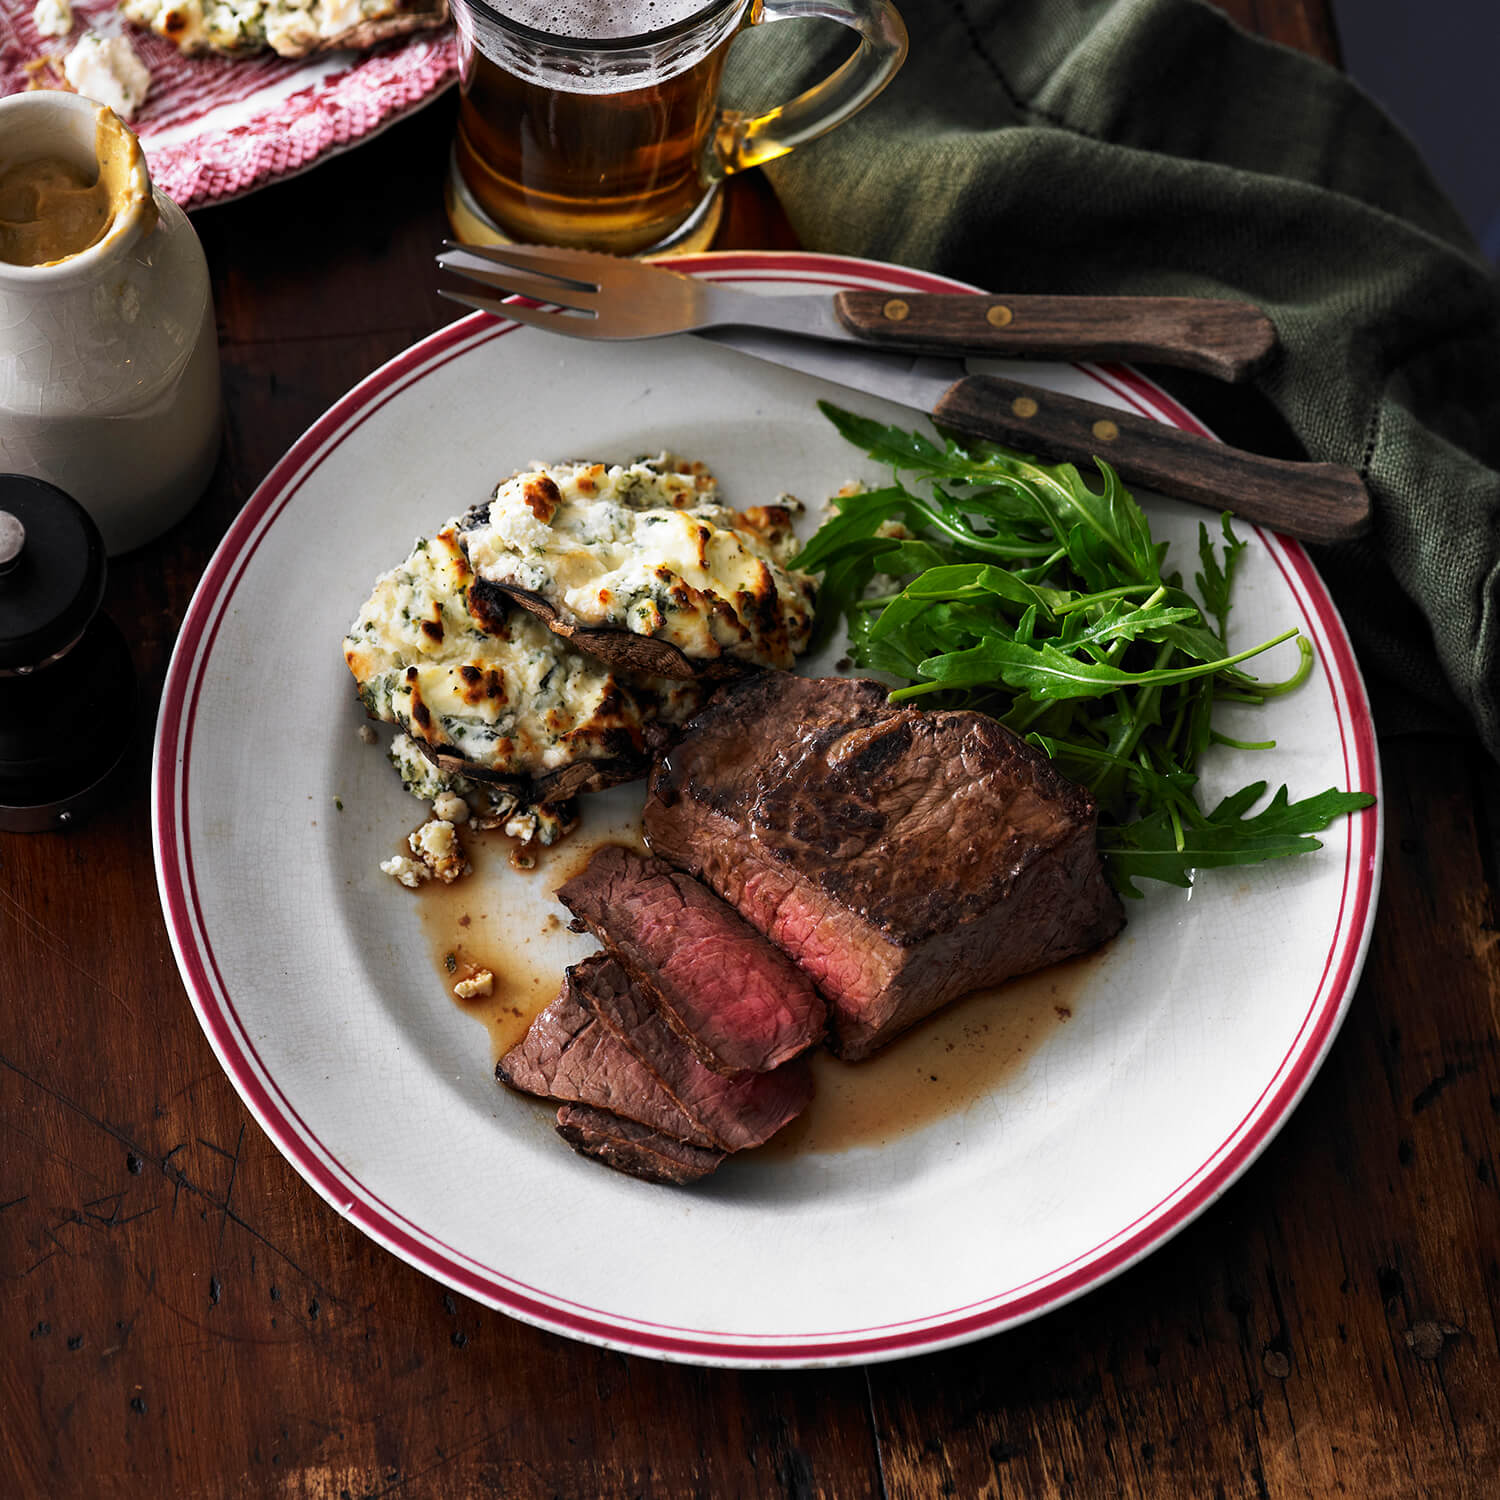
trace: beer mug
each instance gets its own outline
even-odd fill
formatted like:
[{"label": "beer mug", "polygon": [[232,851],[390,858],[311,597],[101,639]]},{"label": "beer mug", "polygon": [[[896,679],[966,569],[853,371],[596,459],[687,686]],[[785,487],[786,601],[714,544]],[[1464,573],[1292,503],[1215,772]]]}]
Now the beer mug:
[{"label": "beer mug", "polygon": [[[461,102],[445,197],[456,237],[467,243],[526,241],[599,249],[621,254],[698,249],[709,243],[720,219],[719,183],[729,174],[770,161],[845,121],[883,89],[906,55],[906,27],[887,0],[593,0],[454,0],[460,50]],[[717,108],[719,82],[733,37],[748,26],[803,17],[834,19],[859,34],[858,50],[827,78],[782,107],[755,116]]]}]

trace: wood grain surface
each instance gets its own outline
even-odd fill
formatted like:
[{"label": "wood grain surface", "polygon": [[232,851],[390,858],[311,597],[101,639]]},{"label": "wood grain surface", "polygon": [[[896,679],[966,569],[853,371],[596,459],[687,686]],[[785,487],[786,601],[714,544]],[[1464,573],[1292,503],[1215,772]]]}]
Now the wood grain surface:
[{"label": "wood grain surface", "polygon": [[926,353],[982,353],[1002,357],[1062,356],[1074,360],[1144,361],[1196,371],[1224,381],[1239,381],[1260,365],[1276,346],[1275,327],[1260,309],[1248,303],[1192,297],[1105,297],[1026,295],[977,298],[915,292],[896,298],[885,292],[843,291],[834,296],[835,311],[843,326],[858,336],[888,347]]},{"label": "wood grain surface", "polygon": [[1312,543],[1346,540],[1365,534],[1371,522],[1371,500],[1357,471],[1346,466],[1274,458],[1085,400],[992,375],[972,374],[953,383],[931,409],[939,425],[1020,448],[1053,461],[1089,465],[1095,455],[1108,459],[1127,485],[1138,485],[1215,510],[1224,510]]},{"label": "wood grain surface", "polygon": [[[1365,978],[1329,1060],[1291,1121],[1237,1187],[1162,1250],[1102,1289],[1021,1330],[920,1360],[834,1371],[738,1373],[661,1364],[571,1343],[454,1296],[378,1247],[325,1206],[248,1117],[192,1017],[157,908],[147,804],[151,725],[170,650],[198,575],[236,510],[282,452],[327,405],[378,364],[454,315],[434,294],[429,260],[442,229],[438,176],[453,118],[449,99],[334,164],[196,220],[215,276],[228,420],[224,458],[206,500],[168,537],[114,566],[106,607],[127,633],[143,683],[134,754],[111,806],[73,836],[0,835],[0,1496],[286,1497],[673,1496],[1025,1497],[1484,1496],[1499,1494],[1500,1161],[1500,949],[1494,900],[1500,776],[1470,743],[1438,739],[1387,743],[1385,889]],[[1247,25],[1331,57],[1334,41],[1323,0],[1240,0],[1226,7]],[[789,244],[768,192],[750,184],[730,204],[734,243]]]}]

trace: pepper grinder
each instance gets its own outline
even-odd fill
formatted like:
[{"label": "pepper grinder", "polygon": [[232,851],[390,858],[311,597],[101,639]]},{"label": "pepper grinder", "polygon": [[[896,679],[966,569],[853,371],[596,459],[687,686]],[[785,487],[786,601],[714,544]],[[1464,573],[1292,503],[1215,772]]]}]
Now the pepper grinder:
[{"label": "pepper grinder", "polygon": [[108,793],[111,775],[124,759],[131,742],[136,710],[136,679],[127,644],[118,628],[100,610],[106,575],[105,547],[99,528],[81,505],[57,487],[25,475],[0,475],[0,829],[21,833],[66,829]]}]

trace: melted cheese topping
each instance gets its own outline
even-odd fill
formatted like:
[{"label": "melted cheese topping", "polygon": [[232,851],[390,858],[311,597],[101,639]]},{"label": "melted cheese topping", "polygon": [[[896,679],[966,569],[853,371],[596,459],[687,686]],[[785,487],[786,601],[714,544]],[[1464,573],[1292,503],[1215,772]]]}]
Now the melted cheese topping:
[{"label": "melted cheese topping", "polygon": [[123,119],[130,120],[149,92],[151,75],[134,51],[127,37],[86,32],[63,61],[64,75],[75,92],[108,107]]},{"label": "melted cheese topping", "polygon": [[126,0],[121,7],[129,20],[174,42],[185,55],[213,52],[230,55],[255,53],[268,47],[284,57],[304,57],[321,43],[343,36],[364,22],[387,20],[400,14],[400,0]]},{"label": "melted cheese topping", "polygon": [[53,37],[65,37],[72,31],[73,21],[70,0],[37,0],[32,17],[34,26],[40,34]]},{"label": "melted cheese topping", "polygon": [[629,631],[670,641],[691,658],[710,659],[726,654],[757,665],[788,668],[809,643],[814,580],[784,566],[794,542],[785,505],[737,513],[719,504],[715,482],[702,467],[666,456],[615,468],[599,463],[537,465],[503,482],[462,539],[478,576],[538,594],[569,624]]},{"label": "melted cheese topping", "polygon": [[600,759],[643,748],[643,727],[652,720],[681,723],[697,708],[701,696],[694,685],[618,672],[576,650],[521,609],[509,610],[497,631],[485,630],[468,609],[468,588],[474,580],[452,522],[430,539],[420,539],[405,563],[380,577],[345,639],[343,651],[367,710],[376,718],[396,724],[412,739],[450,751],[491,771],[516,778],[533,777],[579,761]]}]

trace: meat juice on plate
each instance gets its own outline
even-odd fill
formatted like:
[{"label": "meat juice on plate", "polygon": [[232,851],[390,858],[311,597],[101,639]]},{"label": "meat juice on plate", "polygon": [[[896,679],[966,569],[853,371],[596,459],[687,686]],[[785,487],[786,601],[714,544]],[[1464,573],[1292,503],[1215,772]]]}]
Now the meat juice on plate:
[{"label": "meat juice on plate", "polygon": [[[870,1058],[850,1065],[821,1050],[812,1057],[817,1090],[807,1111],[759,1151],[785,1157],[878,1146],[947,1117],[957,1116],[1018,1074],[1040,1046],[1088,1002],[1090,978],[1100,958],[1090,954],[964,997],[921,1023]],[[497,832],[465,839],[474,872],[451,885],[429,882],[419,892],[422,920],[439,983],[457,1006],[488,1029],[494,1061],[522,1041],[533,1019],[555,998],[563,977],[545,939],[569,918],[560,905],[535,932],[518,930],[504,909],[504,879],[496,879],[508,865],[513,843]],[[542,881],[549,892],[583,870],[598,849],[613,842],[644,849],[638,830],[626,824],[581,831],[554,848],[536,850],[536,867],[508,877]],[[492,994],[467,1000],[452,997],[453,984],[483,969],[495,975]]]},{"label": "meat juice on plate", "polygon": [[[502,870],[514,871],[508,878],[540,881],[549,892],[582,870],[597,849],[607,843],[630,843],[643,848],[638,831],[614,825],[590,833],[581,830],[557,846],[527,849],[524,856],[535,861],[530,869],[516,869],[509,858],[518,846],[498,831],[465,834],[465,846],[473,871],[451,885],[429,880],[417,893],[425,936],[444,992],[467,1014],[486,1025],[494,1061],[522,1040],[533,1020],[556,996],[564,975],[553,957],[543,957],[543,951],[553,946],[543,940],[567,924],[568,914],[559,904],[534,931],[519,928],[504,906],[506,880],[499,877]],[[492,993],[465,1000],[452,994],[455,983],[486,969],[495,976]],[[592,940],[580,940],[581,950],[589,950]]]},{"label": "meat juice on plate", "polygon": [[959,999],[917,1025],[865,1060],[848,1064],[823,1051],[813,1055],[815,1093],[806,1111],[760,1150],[788,1156],[879,1146],[947,1117],[956,1117],[1018,1075],[1040,1046],[1088,1002],[1090,978],[1101,957],[1096,954],[1070,960]]}]

